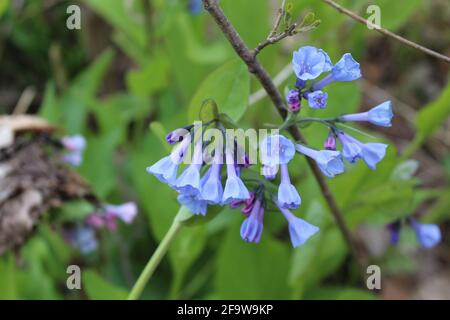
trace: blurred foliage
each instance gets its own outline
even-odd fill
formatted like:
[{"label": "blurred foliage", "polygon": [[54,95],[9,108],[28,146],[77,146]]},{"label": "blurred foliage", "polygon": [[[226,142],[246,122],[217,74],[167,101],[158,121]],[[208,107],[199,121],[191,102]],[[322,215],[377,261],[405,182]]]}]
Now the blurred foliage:
[{"label": "blurred foliage", "polygon": [[[261,128],[265,122],[280,122],[268,98],[248,107],[250,93],[260,89],[206,13],[195,16],[186,11],[187,1],[173,0],[126,1],[120,0],[81,0],[84,23],[81,31],[69,31],[65,27],[67,1],[60,1],[47,8],[49,1],[28,1],[19,8],[13,6],[14,1],[1,0],[0,5],[0,51],[3,86],[17,85],[20,89],[31,84],[43,92],[36,112],[69,133],[81,133],[87,138],[88,146],[83,164],[79,170],[102,200],[112,203],[135,199],[139,206],[139,218],[133,226],[121,226],[117,232],[98,234],[101,244],[98,252],[85,257],[67,245],[49,216],[22,249],[19,259],[10,253],[0,258],[0,298],[61,299],[123,299],[149,257],[168,229],[178,209],[175,193],[145,172],[145,168],[166,154],[168,149],[161,141],[163,133],[196,120],[204,99],[213,98],[220,109],[243,127]],[[372,293],[356,287],[358,270],[347,258],[348,251],[304,159],[297,157],[292,168],[297,187],[304,200],[298,215],[321,228],[320,233],[303,246],[294,250],[290,246],[281,214],[267,213],[267,229],[259,245],[246,244],[239,238],[240,213],[227,209],[210,219],[185,227],[170,248],[169,253],[146,288],[143,298],[214,298],[273,299],[294,298],[373,299]],[[449,216],[449,191],[426,194],[414,174],[418,166],[400,157],[391,142],[388,154],[375,173],[360,163],[349,168],[347,173],[328,182],[352,229],[362,224],[373,224],[380,228],[398,218],[408,216],[426,200],[438,198],[428,217],[429,221],[442,221]],[[320,27],[292,39],[288,50],[284,45],[270,46],[260,54],[261,61],[274,76],[290,61],[292,51],[303,45],[314,45],[327,50],[335,63],[344,52],[351,51],[359,61],[367,55],[365,42],[375,35],[317,0],[293,0],[292,17],[300,21],[311,11],[321,22]],[[266,0],[221,0],[224,10],[251,48],[267,36],[275,10]],[[364,15],[367,4],[377,2],[383,13],[383,26],[395,31],[402,27],[425,4],[422,0],[370,1],[344,0],[340,4]],[[332,116],[357,111],[362,103],[362,88],[357,84],[337,84],[329,88],[330,99],[327,110],[305,110],[308,115]],[[418,116],[416,147],[420,146],[441,124],[449,112],[449,86],[439,99],[422,109]],[[66,268],[70,263],[82,266],[83,286],[82,291],[70,291],[65,288]],[[59,213],[61,219],[81,219],[89,210],[84,203],[72,203]],[[313,125],[303,130],[312,146],[320,147],[327,133]],[[53,61],[49,52],[56,43],[61,48],[62,62]],[[100,54],[91,59],[93,43],[105,43]],[[101,35],[94,32],[99,21],[109,26]],[[377,264],[396,265],[395,258],[378,259]],[[56,76],[61,70],[68,80],[66,85]],[[365,136],[354,133],[359,139],[368,140]]]}]

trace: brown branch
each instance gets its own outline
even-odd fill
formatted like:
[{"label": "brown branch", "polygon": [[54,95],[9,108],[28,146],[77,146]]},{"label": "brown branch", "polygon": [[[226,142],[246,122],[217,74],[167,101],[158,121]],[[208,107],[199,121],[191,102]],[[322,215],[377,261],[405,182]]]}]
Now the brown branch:
[{"label": "brown branch", "polygon": [[[262,66],[250,49],[245,44],[234,27],[230,22],[218,4],[216,0],[203,0],[204,6],[220,28],[240,58],[245,62],[249,70],[259,81],[265,90],[283,119],[287,117],[287,109],[283,98],[267,72]],[[320,170],[312,159],[306,157],[308,163],[318,183],[322,193],[351,252],[358,262],[361,268],[365,265],[364,259],[359,250],[336,202]],[[296,141],[306,144],[306,140],[296,126],[290,126],[289,131]]]},{"label": "brown branch", "polygon": [[279,34],[276,34],[269,37],[264,41],[258,44],[258,45],[254,50],[253,52],[255,56],[263,49],[267,46],[273,44],[274,44],[289,36],[290,36],[294,35],[294,31],[297,26],[296,24],[292,24],[288,29],[284,31]]},{"label": "brown branch", "polygon": [[367,20],[362,17],[343,7],[331,0],[321,0],[324,2],[334,8],[338,11],[367,26],[371,27],[380,33],[404,44],[415,49],[448,63],[450,63],[450,57],[444,55],[423,46],[414,42],[404,38]]}]

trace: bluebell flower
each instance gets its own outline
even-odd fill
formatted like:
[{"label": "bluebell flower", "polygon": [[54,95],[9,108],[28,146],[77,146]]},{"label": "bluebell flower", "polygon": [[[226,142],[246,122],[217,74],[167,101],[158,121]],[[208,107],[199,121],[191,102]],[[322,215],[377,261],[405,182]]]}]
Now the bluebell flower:
[{"label": "bluebell flower", "polygon": [[307,83],[305,80],[302,80],[297,78],[295,86],[296,88],[301,89],[305,88]]},{"label": "bluebell flower", "polygon": [[323,150],[318,151],[298,144],[296,146],[296,150],[301,153],[315,160],[318,166],[325,176],[332,178],[339,174],[343,173],[345,169],[341,154],[339,151]]},{"label": "bluebell flower", "polygon": [[291,112],[298,112],[300,111],[301,103],[301,98],[298,90],[290,90],[287,95],[286,98],[288,109]]},{"label": "bluebell flower", "polygon": [[418,222],[418,221],[414,219],[410,219],[411,225],[415,231],[417,240],[419,244],[426,248],[431,248],[437,245],[441,240],[441,234],[439,226],[432,224],[422,224]]},{"label": "bluebell flower", "polygon": [[257,199],[254,204],[251,211],[249,216],[245,219],[241,226],[240,233],[243,240],[247,242],[259,243],[260,241],[263,230],[263,226],[264,208],[261,203],[261,199]]},{"label": "bluebell flower", "polygon": [[361,113],[344,115],[340,117],[340,120],[345,121],[364,121],[369,122],[375,125],[386,127],[391,127],[391,121],[393,117],[392,106],[391,101],[387,101],[373,108],[367,112]]},{"label": "bluebell flower", "polygon": [[309,105],[310,108],[317,109],[322,109],[326,108],[327,104],[328,94],[320,90],[316,90],[318,91],[309,92],[305,94],[306,99],[307,98]]},{"label": "bluebell flower", "polygon": [[128,202],[121,205],[114,205],[108,204],[104,206],[105,213],[108,214],[108,213],[113,215],[117,217],[123,221],[124,222],[128,224],[132,223],[136,216],[138,211],[137,212],[137,207],[135,203],[133,202]]},{"label": "bluebell flower", "polygon": [[323,72],[327,72],[331,70],[332,64],[330,59],[326,52],[321,49],[316,48],[311,46],[307,46],[299,48],[299,50],[293,53],[293,64],[295,73],[298,79],[305,81],[315,79],[320,76]]},{"label": "bluebell flower", "polygon": [[181,193],[188,194],[200,194],[200,169],[203,163],[203,142],[201,138],[195,143],[194,152],[191,160],[191,164],[186,168],[176,181],[174,186],[177,191]]},{"label": "bluebell flower", "polygon": [[308,239],[319,231],[319,228],[299,218],[294,215],[288,210],[279,205],[280,210],[285,217],[289,224],[289,231],[291,242],[294,248],[303,245]]},{"label": "bluebell flower", "polygon": [[281,164],[286,164],[294,157],[295,153],[295,146],[290,140],[285,137],[281,135],[271,135],[266,137],[260,144],[260,158],[263,165],[270,166],[275,166]]},{"label": "bluebell flower", "polygon": [[158,180],[171,186],[175,185],[179,165],[185,157],[187,149],[190,145],[191,139],[189,134],[178,146],[177,145],[169,156],[163,158],[151,166],[146,169],[148,173],[153,174]]},{"label": "bluebell flower", "polygon": [[193,15],[198,15],[201,13],[202,7],[202,1],[200,0],[189,0],[188,7],[188,11]]},{"label": "bluebell flower", "polygon": [[61,143],[67,151],[66,153],[62,155],[62,161],[74,166],[77,167],[82,164],[83,157],[83,153],[86,146],[86,142],[85,138],[81,135],[77,134],[78,135],[66,136],[61,139]]},{"label": "bluebell flower", "polygon": [[281,164],[280,169],[281,181],[278,190],[278,196],[277,200],[279,205],[284,208],[290,209],[294,209],[299,207],[301,203],[301,198],[296,189],[291,183],[288,171],[288,168],[286,164]]},{"label": "bluebell flower", "polygon": [[227,149],[226,152],[226,156],[227,178],[223,194],[222,203],[227,205],[233,201],[245,200],[250,198],[250,194],[243,182],[240,178],[236,172],[236,168],[239,168],[235,164],[231,151]]},{"label": "bluebell flower", "polygon": [[377,165],[385,156],[388,145],[381,143],[363,143],[352,137],[342,132],[338,132],[338,137],[343,147],[342,153],[343,157],[347,159],[351,163],[355,163],[357,159],[362,159],[370,169],[375,170]]},{"label": "bluebell flower", "polygon": [[177,199],[179,203],[187,208],[192,214],[205,216],[207,212],[207,207],[208,205],[206,201],[199,199],[199,198],[198,194],[191,194],[193,193],[188,194],[180,193]]},{"label": "bluebell flower", "polygon": [[401,221],[399,220],[387,225],[387,229],[389,230],[390,234],[390,243],[391,245],[395,245],[399,242],[400,238],[401,225]]},{"label": "bluebell flower", "polygon": [[208,202],[208,204],[221,204],[223,195],[223,190],[221,178],[221,174],[222,164],[212,164],[206,175],[206,179],[201,182],[201,199],[202,199]]},{"label": "bluebell flower", "polygon": [[275,179],[279,169],[279,165],[270,166],[264,165],[262,167],[262,175],[268,180],[273,180]]},{"label": "bluebell flower", "polygon": [[347,82],[356,80],[360,78],[361,76],[360,64],[354,60],[350,53],[345,53],[341,59],[332,69],[331,74],[330,74],[318,82],[313,85],[313,90],[320,90],[326,86],[334,82]]},{"label": "bluebell flower", "polygon": [[92,253],[94,251],[98,248],[98,242],[96,238],[95,230],[89,226],[83,225],[77,225],[74,229],[70,230],[68,234],[68,242],[73,246],[78,249],[81,253],[86,254]]}]

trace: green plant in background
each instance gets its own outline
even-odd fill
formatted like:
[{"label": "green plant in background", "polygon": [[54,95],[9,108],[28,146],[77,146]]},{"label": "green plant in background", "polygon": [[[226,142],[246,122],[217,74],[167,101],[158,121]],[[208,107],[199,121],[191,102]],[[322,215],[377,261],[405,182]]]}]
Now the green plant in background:
[{"label": "green plant in background", "polygon": [[[210,209],[206,217],[195,217],[177,204],[176,193],[145,173],[144,169],[169,151],[164,138],[168,128],[178,128],[197,119],[203,102],[207,97],[216,101],[220,112],[231,118],[226,124],[238,122],[240,127],[264,127],[266,123],[273,123],[276,113],[269,98],[256,99],[250,92],[258,92],[261,86],[235,54],[218,28],[213,27],[211,18],[203,9],[193,15],[187,9],[188,1],[134,1],[110,0],[107,7],[101,0],[87,0],[82,3],[112,26],[110,36],[111,46],[74,78],[72,70],[80,69],[79,57],[87,55],[83,48],[73,52],[73,59],[62,64],[71,79],[65,88],[49,71],[44,97],[38,113],[71,134],[82,134],[87,140],[83,163],[77,170],[91,185],[96,195],[110,203],[134,201],[140,206],[136,222],[130,226],[121,226],[116,232],[98,231],[95,236],[99,241],[99,250],[86,256],[69,246],[54,229],[52,219],[42,221],[36,233],[22,248],[23,265],[18,266],[11,253],[0,258],[0,298],[66,298],[125,299],[152,254],[144,276],[137,284],[144,298],[374,298],[372,294],[359,288],[357,264],[348,261],[349,247],[333,217],[325,199],[319,196],[321,189],[304,157],[295,157],[289,165],[292,184],[301,191],[302,201],[300,216],[321,230],[303,246],[292,250],[287,244],[288,231],[281,215],[266,214],[264,236],[258,246],[244,243],[238,237],[242,217],[227,207]],[[425,190],[414,175],[418,165],[407,159],[431,136],[449,114],[447,88],[437,100],[421,110],[417,120],[417,138],[400,157],[391,142],[378,136],[374,138],[390,145],[375,174],[359,162],[343,175],[327,181],[348,229],[353,231],[362,224],[383,225],[411,216],[425,201],[437,200],[422,221],[429,223],[440,223],[448,219],[448,189]],[[348,20],[320,1],[305,0],[288,3],[286,18],[280,19],[279,28],[270,38],[272,27],[265,24],[273,14],[267,1],[253,0],[240,1],[221,0],[220,5],[247,45],[254,48],[286,31],[302,14],[305,18],[297,25],[307,32],[286,41],[289,50],[268,43],[257,55],[270,74],[276,74],[290,62],[293,49],[309,44],[322,48],[332,57],[339,57],[350,48],[356,60],[363,60],[365,50],[362,44],[373,34],[365,28],[349,26]],[[336,119],[343,114],[355,114],[362,100],[359,83],[336,83],[325,90],[329,97],[326,109],[320,110],[303,107],[300,128],[309,145],[320,146],[329,134],[318,129],[321,123],[302,120],[318,118]],[[383,27],[396,32],[423,5],[422,1],[378,1],[382,11],[387,13],[383,18]],[[20,35],[27,34],[30,19],[22,23],[10,8],[2,16],[1,24],[14,23],[13,40],[18,49],[30,44]],[[81,264],[83,279],[82,293],[60,288],[65,284],[67,264]],[[83,221],[92,210],[83,203],[65,205],[61,218]],[[369,258],[392,269],[410,270],[415,266],[397,263],[394,254],[390,253],[383,258]],[[119,67],[124,55],[134,67],[121,77],[111,76],[107,71]],[[359,12],[365,5],[360,1],[345,0],[339,3],[353,11]],[[47,48],[41,44],[35,58],[45,61]],[[119,89],[108,91],[101,88],[111,81],[117,81]],[[81,30],[77,45],[89,43],[85,38],[89,30]],[[31,4],[29,10],[39,17],[44,9]],[[281,82],[296,83],[296,77],[290,72]],[[305,10],[314,12],[321,22],[318,28],[316,19]],[[348,30],[347,37],[340,37],[338,30]],[[249,26],[249,17],[261,27]],[[406,228],[402,241],[409,242]],[[354,132],[358,139],[366,139],[358,132]],[[67,44],[61,43],[64,53]]]}]

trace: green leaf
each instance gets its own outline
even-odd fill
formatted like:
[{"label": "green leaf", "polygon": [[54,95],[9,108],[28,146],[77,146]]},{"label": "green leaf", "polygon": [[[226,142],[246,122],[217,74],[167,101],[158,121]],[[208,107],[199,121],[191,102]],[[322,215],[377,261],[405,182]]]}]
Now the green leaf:
[{"label": "green leaf", "polygon": [[128,294],[127,290],[111,283],[106,280],[100,275],[96,271],[88,269],[89,270],[82,270],[82,289],[84,289],[89,299],[96,300],[121,300],[126,299]]},{"label": "green leaf", "polygon": [[59,220],[64,221],[79,221],[84,219],[88,214],[93,213],[95,209],[93,205],[86,201],[80,200],[78,201],[73,201],[64,203],[64,205],[56,210],[58,211],[57,215],[56,215]]},{"label": "green leaf", "polygon": [[448,84],[438,99],[424,107],[420,111],[417,115],[416,121],[416,125],[418,130],[415,140],[412,144],[421,144],[439,128],[443,124],[450,114],[450,84]]},{"label": "green leaf", "polygon": [[204,80],[191,100],[188,112],[189,121],[192,122],[199,120],[201,107],[206,99],[213,99],[217,104],[220,112],[225,113],[237,122],[243,115],[247,107],[250,90],[250,80],[247,68],[243,62],[239,60],[233,60],[220,67],[212,73]]},{"label": "green leaf", "polygon": [[288,297],[290,291],[287,286],[286,275],[288,271],[289,254],[288,243],[281,243],[273,239],[269,233],[264,233],[261,241],[258,245],[244,242],[239,235],[239,224],[235,224],[233,227],[229,229],[225,238],[221,245],[217,262],[216,284],[217,288],[217,295],[223,299],[282,299]]},{"label": "green leaf", "polygon": [[15,270],[15,260],[13,254],[8,254],[0,257],[0,300],[10,300],[17,299],[17,294]]}]

